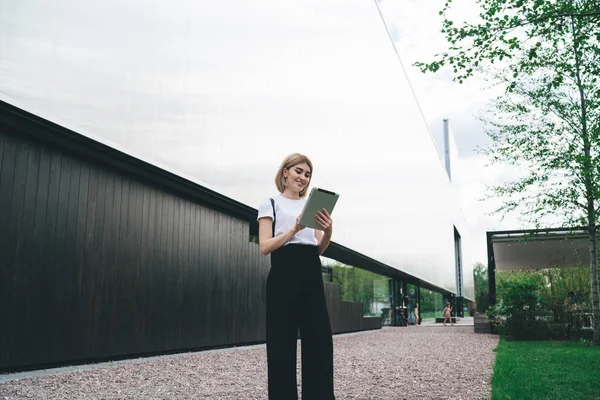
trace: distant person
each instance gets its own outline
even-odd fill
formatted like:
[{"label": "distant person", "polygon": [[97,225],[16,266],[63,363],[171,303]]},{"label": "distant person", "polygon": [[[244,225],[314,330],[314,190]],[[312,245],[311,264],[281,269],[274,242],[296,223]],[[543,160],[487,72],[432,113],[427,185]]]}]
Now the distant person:
[{"label": "distant person", "polygon": [[419,309],[419,304],[417,303],[415,303],[414,311],[415,325],[420,325],[421,323]]},{"label": "distant person", "polygon": [[268,395],[271,400],[297,399],[296,361],[298,328],[301,334],[302,364],[302,398],[307,399],[334,400],[332,333],[325,298],[319,257],[329,245],[332,234],[332,218],[326,210],[318,213],[315,220],[323,230],[316,230],[299,226],[299,216],[306,202],[305,198],[313,172],[313,164],[307,156],[295,153],[285,158],[276,173],[275,184],[280,194],[262,201],[258,213],[260,250],[265,255],[271,254],[271,265],[266,284],[266,338],[268,369]]},{"label": "distant person", "polygon": [[453,322],[451,316],[451,314],[452,308],[450,303],[447,303],[446,306],[443,311],[444,321],[444,326],[446,326],[446,321],[449,321],[451,325],[452,326],[453,326]]}]

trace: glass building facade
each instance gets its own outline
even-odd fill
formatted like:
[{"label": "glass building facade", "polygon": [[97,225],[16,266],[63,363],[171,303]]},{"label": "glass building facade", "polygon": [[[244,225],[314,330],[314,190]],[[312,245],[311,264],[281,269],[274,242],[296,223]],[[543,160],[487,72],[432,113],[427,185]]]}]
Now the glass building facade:
[{"label": "glass building facade", "polygon": [[[355,0],[308,0],[301,2],[262,1],[194,2],[186,0],[155,2],[112,0],[93,2],[26,0],[2,3],[0,23],[0,99],[10,103],[251,206],[277,193],[272,178],[285,155],[298,151],[311,156],[315,166],[312,184],[342,194],[333,216],[335,221],[334,241],[422,281],[456,294],[460,285],[465,298],[474,299],[471,252],[469,234],[452,183],[444,167],[374,2]],[[340,266],[334,270],[333,280],[349,277],[345,297],[364,304],[366,314],[382,313],[386,291],[383,278]],[[462,282],[457,282],[455,234],[460,234]],[[369,284],[371,297],[361,297]]]}]

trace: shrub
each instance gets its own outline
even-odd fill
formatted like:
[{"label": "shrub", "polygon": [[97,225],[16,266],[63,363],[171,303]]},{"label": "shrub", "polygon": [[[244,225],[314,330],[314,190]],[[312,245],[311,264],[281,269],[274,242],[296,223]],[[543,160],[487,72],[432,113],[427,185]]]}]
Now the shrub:
[{"label": "shrub", "polygon": [[551,313],[540,294],[544,284],[543,279],[538,275],[523,274],[510,279],[502,280],[497,285],[500,302],[489,308],[487,313],[488,317],[498,332],[514,339],[536,339],[548,337],[550,334],[548,322],[552,319]]}]

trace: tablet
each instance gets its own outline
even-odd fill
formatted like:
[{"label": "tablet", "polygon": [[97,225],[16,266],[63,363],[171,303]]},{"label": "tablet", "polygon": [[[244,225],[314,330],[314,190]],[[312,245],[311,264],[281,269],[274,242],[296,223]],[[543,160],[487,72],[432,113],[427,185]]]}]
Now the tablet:
[{"label": "tablet", "polygon": [[313,187],[311,191],[300,216],[299,225],[319,230],[322,230],[321,226],[317,223],[316,218],[317,212],[325,208],[328,212],[331,215],[340,194],[319,188]]}]

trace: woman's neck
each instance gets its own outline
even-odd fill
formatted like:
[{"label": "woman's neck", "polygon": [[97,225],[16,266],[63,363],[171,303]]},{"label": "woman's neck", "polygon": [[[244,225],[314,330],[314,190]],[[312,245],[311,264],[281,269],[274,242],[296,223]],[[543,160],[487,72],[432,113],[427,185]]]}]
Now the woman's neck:
[{"label": "woman's neck", "polygon": [[284,190],[284,191],[281,195],[286,198],[293,200],[299,200],[300,198],[300,196],[298,192],[288,191],[289,190]]}]

